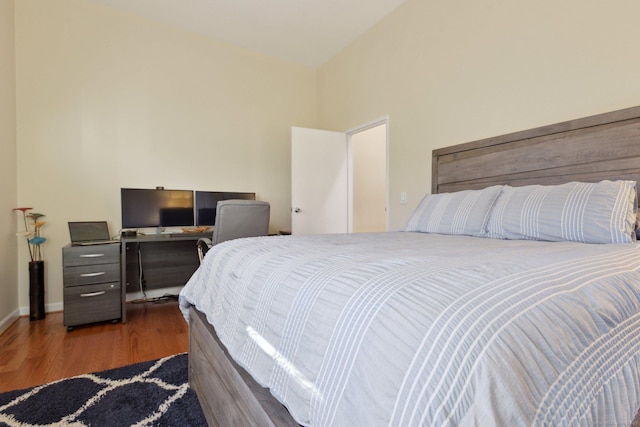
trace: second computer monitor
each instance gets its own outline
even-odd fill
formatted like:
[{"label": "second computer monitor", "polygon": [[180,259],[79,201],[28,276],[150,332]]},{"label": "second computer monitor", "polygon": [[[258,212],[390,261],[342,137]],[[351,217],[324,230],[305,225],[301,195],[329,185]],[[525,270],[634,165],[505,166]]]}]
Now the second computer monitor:
[{"label": "second computer monitor", "polygon": [[233,192],[223,192],[195,191],[195,202],[196,224],[198,226],[211,226],[215,225],[216,211],[217,201],[234,199],[255,200],[255,193]]}]

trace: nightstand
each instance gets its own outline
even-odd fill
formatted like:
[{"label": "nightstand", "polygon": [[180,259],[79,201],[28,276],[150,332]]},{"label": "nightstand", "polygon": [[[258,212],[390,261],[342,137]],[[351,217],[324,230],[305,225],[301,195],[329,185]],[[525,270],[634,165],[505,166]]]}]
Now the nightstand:
[{"label": "nightstand", "polygon": [[120,270],[120,244],[102,244],[101,245],[75,246],[68,245],[63,248],[64,312],[64,324],[70,332],[77,325],[109,320],[115,323],[122,318],[122,314]]}]

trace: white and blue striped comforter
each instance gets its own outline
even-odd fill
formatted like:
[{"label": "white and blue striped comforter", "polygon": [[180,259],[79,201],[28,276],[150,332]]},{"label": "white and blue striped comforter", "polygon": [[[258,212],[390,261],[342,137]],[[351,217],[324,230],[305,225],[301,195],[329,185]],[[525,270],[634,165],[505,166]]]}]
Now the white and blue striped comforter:
[{"label": "white and blue striped comforter", "polygon": [[406,232],[317,236],[280,236],[234,240],[215,246],[179,296],[185,317],[190,304],[205,313],[233,358],[284,403],[298,423],[313,426],[408,426],[629,425],[640,407],[640,248],[639,244],[601,245],[561,242],[510,241]]}]

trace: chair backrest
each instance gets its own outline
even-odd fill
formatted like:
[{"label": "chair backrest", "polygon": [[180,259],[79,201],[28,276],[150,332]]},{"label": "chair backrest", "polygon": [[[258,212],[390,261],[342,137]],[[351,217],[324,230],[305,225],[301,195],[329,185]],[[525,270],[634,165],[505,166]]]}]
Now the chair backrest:
[{"label": "chair backrest", "polygon": [[269,229],[270,211],[270,204],[264,201],[231,199],[217,202],[215,225],[212,240],[213,245],[229,240],[244,237],[264,236],[268,234]]}]

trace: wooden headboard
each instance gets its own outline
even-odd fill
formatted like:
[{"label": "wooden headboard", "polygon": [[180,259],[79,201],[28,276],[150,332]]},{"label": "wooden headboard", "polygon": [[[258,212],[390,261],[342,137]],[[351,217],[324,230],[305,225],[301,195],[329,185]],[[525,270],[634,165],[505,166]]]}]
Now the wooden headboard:
[{"label": "wooden headboard", "polygon": [[433,151],[432,194],[469,189],[477,189],[499,184],[518,186],[533,184],[560,184],[573,181],[596,182],[606,179],[640,180],[640,106],[626,109],[462,144],[439,149]]}]

